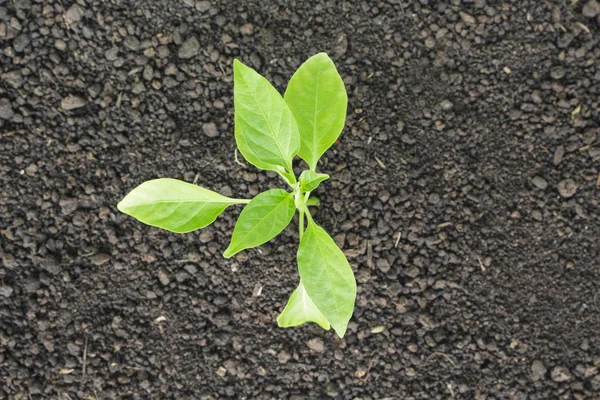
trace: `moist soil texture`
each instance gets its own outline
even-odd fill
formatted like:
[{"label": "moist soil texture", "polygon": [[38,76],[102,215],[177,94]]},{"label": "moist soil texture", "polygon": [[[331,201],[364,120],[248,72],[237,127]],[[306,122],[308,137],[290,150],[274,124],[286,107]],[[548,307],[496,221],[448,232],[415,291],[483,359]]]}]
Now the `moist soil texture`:
[{"label": "moist soil texture", "polygon": [[[600,9],[597,1],[506,0],[264,1],[182,0],[0,0],[0,399],[598,399],[600,391]],[[127,192],[147,179],[173,176],[231,196],[249,198],[266,189],[284,185],[276,175],[257,170],[236,154],[233,134],[232,63],[236,57],[256,69],[282,92],[294,71],[306,58],[323,50],[333,57],[350,95],[345,132],[320,162],[320,170],[333,176],[315,192],[322,201],[313,216],[341,245],[355,272],[359,285],[355,313],[343,340],[311,324],[292,329],[278,329],[275,319],[298,282],[296,267],[297,221],[272,242],[227,260],[222,257],[241,207],[230,207],[211,227],[182,236],[146,226],[118,212],[115,205]]]}]

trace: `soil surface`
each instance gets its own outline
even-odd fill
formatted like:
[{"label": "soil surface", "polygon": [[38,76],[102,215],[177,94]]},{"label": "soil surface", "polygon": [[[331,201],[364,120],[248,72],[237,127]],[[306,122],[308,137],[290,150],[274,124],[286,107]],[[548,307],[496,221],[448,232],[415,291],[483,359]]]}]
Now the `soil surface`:
[{"label": "soil surface", "polygon": [[[600,7],[597,1],[504,0],[269,1],[177,0],[0,0],[0,399],[598,399],[600,388]],[[321,50],[330,53],[347,85],[350,110],[343,135],[321,162],[321,170],[333,176],[316,191],[322,202],[314,216],[341,244],[356,272],[358,287],[356,311],[343,341],[313,325],[282,331],[274,322],[296,284],[296,223],[269,244],[226,260],[222,256],[240,208],[231,208],[209,228],[182,236],[147,227],[117,211],[115,205],[132,187],[157,176],[183,179],[232,196],[248,198],[265,189],[283,185],[277,177],[236,162],[233,133],[232,62],[236,57],[263,73],[280,91],[302,61]]]}]

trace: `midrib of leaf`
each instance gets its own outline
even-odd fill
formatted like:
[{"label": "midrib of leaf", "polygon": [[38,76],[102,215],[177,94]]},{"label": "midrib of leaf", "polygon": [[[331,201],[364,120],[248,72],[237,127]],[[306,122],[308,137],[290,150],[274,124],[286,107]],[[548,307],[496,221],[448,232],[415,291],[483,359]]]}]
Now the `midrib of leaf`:
[{"label": "midrib of leaf", "polygon": [[[275,142],[282,158],[286,162],[286,166],[289,167],[289,163],[286,156],[283,151],[277,139],[278,138],[274,131],[268,118],[261,104],[256,97],[255,90],[252,90],[248,84],[247,80],[244,78],[242,78],[246,87],[248,88],[254,100],[261,112],[269,128],[270,133],[272,138]],[[270,91],[267,86],[267,92],[272,104],[272,100]],[[259,80],[260,82],[260,77]]]},{"label": "midrib of leaf", "polygon": [[184,200],[159,200],[146,203],[139,203],[131,208],[136,208],[142,206],[158,204],[175,203],[181,204],[186,203],[208,203],[231,204],[235,204],[238,202],[235,200],[207,200],[197,199],[189,200]]},{"label": "midrib of leaf", "polygon": [[316,147],[318,143],[317,136],[317,121],[318,99],[319,85],[320,71],[317,71],[316,79],[315,98],[315,103],[313,119],[313,147],[312,147],[314,162],[314,170],[316,170],[316,166],[318,162],[317,152]]},{"label": "midrib of leaf", "polygon": [[[302,306],[303,314],[305,314],[306,315],[308,313],[307,300],[309,297],[307,293],[305,288],[303,286],[302,295]],[[311,300],[312,302],[312,299]]]},{"label": "midrib of leaf", "polygon": [[[336,311],[338,322],[341,320],[340,315],[340,310],[336,297],[336,292],[334,288],[334,286],[330,277],[328,268],[325,268],[325,272],[327,276],[327,280],[331,288],[331,290],[333,294],[333,300],[335,304]],[[322,248],[319,240],[317,240],[317,245],[319,253],[322,259],[324,259]],[[314,227],[313,230],[314,232]]]}]

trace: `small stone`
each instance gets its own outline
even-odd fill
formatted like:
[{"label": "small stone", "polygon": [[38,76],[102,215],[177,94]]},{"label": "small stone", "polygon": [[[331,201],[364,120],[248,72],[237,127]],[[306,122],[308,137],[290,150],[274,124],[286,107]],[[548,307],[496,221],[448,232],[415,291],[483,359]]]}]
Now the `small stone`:
[{"label": "small stone", "polygon": [[61,108],[66,111],[77,109],[82,107],[86,105],[86,101],[80,97],[76,96],[70,94],[61,101]]},{"label": "small stone", "polygon": [[446,99],[440,103],[440,108],[441,106],[442,110],[447,111],[451,110],[454,106],[454,104],[450,101]]},{"label": "small stone", "polygon": [[280,364],[284,364],[288,362],[291,358],[291,356],[287,351],[283,350],[278,354],[278,356],[277,357]]},{"label": "small stone", "polygon": [[123,43],[125,47],[132,51],[138,51],[140,48],[140,41],[134,36],[128,36],[124,41]]},{"label": "small stone", "polygon": [[219,132],[215,123],[209,122],[210,123],[205,123],[202,128],[204,133],[205,134],[209,137],[212,138],[217,137],[219,136]]},{"label": "small stone", "polygon": [[551,372],[551,377],[553,381],[558,382],[565,382],[571,380],[572,377],[570,372],[568,368],[561,366],[559,366],[554,368]]},{"label": "small stone", "polygon": [[590,18],[594,18],[596,15],[600,15],[600,3],[596,0],[590,0],[583,6],[582,11],[583,16]]},{"label": "small stone", "polygon": [[199,238],[201,243],[207,243],[211,242],[214,238],[214,235],[211,230],[205,230],[207,229],[201,231],[203,232],[201,233]]},{"label": "small stone", "polygon": [[531,97],[534,103],[539,104],[543,102],[542,96],[540,91],[535,90],[535,91],[532,92]]},{"label": "small stone", "polygon": [[57,39],[55,42],[55,48],[60,51],[65,51],[67,48],[67,44],[64,40],[60,39]]},{"label": "small stone", "polygon": [[474,25],[476,22],[475,18],[469,14],[465,12],[460,12],[460,16],[463,22],[468,25]]},{"label": "small stone", "polygon": [[207,11],[211,8],[211,4],[210,1],[206,0],[202,0],[200,1],[196,1],[195,6],[196,10],[201,11],[199,12],[203,13]]},{"label": "small stone", "polygon": [[404,272],[407,276],[413,279],[414,279],[420,275],[420,271],[418,267],[414,266],[410,266],[412,267],[408,267]]},{"label": "small stone", "polygon": [[105,52],[105,56],[108,61],[114,61],[118,58],[119,48],[115,47],[113,47]]},{"label": "small stone", "polygon": [[323,340],[319,338],[315,338],[313,339],[312,339],[307,342],[307,346],[312,350],[318,353],[320,353],[324,352],[325,348]]},{"label": "small stone", "polygon": [[551,76],[552,78],[557,80],[563,78],[565,75],[565,71],[564,67],[560,66],[556,66],[551,69]]},{"label": "small stone", "polygon": [[170,281],[167,271],[164,268],[160,267],[157,272],[158,278],[160,282],[163,286],[165,286],[169,285]]},{"label": "small stone", "polygon": [[38,167],[34,164],[30,164],[25,170],[26,174],[29,176],[34,176],[38,171]]},{"label": "small stone", "polygon": [[401,141],[406,144],[412,144],[416,143],[416,139],[407,134],[403,134],[401,138]]},{"label": "small stone", "polygon": [[104,264],[110,260],[110,255],[102,253],[98,254],[96,254],[92,256],[91,256],[90,260],[94,265],[99,266],[103,265]]},{"label": "small stone", "polygon": [[197,55],[200,49],[200,45],[197,39],[192,36],[184,41],[179,49],[178,54],[179,58],[185,59],[189,59]]},{"label": "small stone", "polygon": [[244,35],[248,36],[253,34],[254,30],[254,26],[252,24],[248,23],[240,27],[240,32]]},{"label": "small stone", "polygon": [[565,149],[564,146],[561,145],[556,148],[553,157],[553,164],[556,165],[560,164],[562,161],[565,153]]},{"label": "small stone", "polygon": [[532,376],[533,381],[538,381],[544,378],[545,374],[547,373],[547,369],[543,363],[543,362],[539,360],[534,360],[531,366],[531,370]]},{"label": "small stone", "polygon": [[0,296],[7,297],[7,298],[11,296],[13,292],[14,291],[12,287],[6,285],[2,285],[1,287],[0,285]]},{"label": "small stone", "polygon": [[559,192],[561,196],[565,198],[569,198],[573,196],[576,192],[578,188],[578,186],[573,179],[565,179],[558,183],[557,187]]},{"label": "small stone", "polygon": [[337,38],[333,47],[333,52],[338,56],[340,56],[346,53],[348,46],[348,41],[347,37],[345,33],[341,33]]},{"label": "small stone", "polygon": [[137,94],[143,93],[145,91],[145,87],[143,83],[144,82],[136,82],[132,84],[132,93]]},{"label": "small stone", "polygon": [[11,86],[14,88],[17,88],[21,87],[24,82],[23,76],[20,71],[13,71],[7,72],[1,75],[1,79],[6,82]]},{"label": "small stone", "polygon": [[2,98],[1,100],[0,98],[0,119],[9,120],[13,119],[14,113],[10,100]]},{"label": "small stone", "polygon": [[542,190],[545,190],[548,185],[548,182],[544,179],[542,177],[536,176],[532,179],[532,183],[538,188]]},{"label": "small stone", "polygon": [[390,270],[390,265],[387,259],[383,258],[381,258],[377,260],[376,264],[378,268],[381,272],[386,273]]},{"label": "small stone", "polygon": [[65,21],[68,24],[73,24],[79,21],[80,21],[84,14],[84,10],[77,4],[73,4],[64,15]]},{"label": "small stone", "polygon": [[15,51],[15,52],[19,53],[24,51],[25,49],[29,44],[31,40],[30,36],[27,34],[21,34],[14,39],[13,43],[13,47]]}]

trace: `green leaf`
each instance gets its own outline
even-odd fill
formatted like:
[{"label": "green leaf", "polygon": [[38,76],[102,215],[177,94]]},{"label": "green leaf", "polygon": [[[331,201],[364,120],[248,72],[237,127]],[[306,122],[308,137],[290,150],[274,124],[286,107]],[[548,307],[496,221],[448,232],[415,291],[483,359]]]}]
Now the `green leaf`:
[{"label": "green leaf", "polygon": [[330,176],[326,174],[320,173],[315,172],[310,170],[304,170],[301,174],[299,178],[300,186],[302,191],[304,192],[308,191],[312,191],[316,189],[322,181],[329,179]]},{"label": "green leaf", "polygon": [[353,272],[345,256],[325,230],[309,219],[308,226],[301,239],[297,257],[300,277],[307,293],[316,306],[329,322],[340,338],[344,336],[349,321],[353,312],[356,293],[356,283]]},{"label": "green leaf", "polygon": [[244,65],[239,60],[234,60],[234,97],[235,119],[235,136],[237,145],[242,155],[252,164],[261,169],[279,172],[286,170],[292,174],[292,160],[298,152],[300,144],[300,138],[297,124],[291,111],[279,93],[267,80],[252,69]]},{"label": "green leaf", "polygon": [[162,178],[144,182],[129,193],[117,206],[120,211],[133,217],[146,224],[162,228],[177,233],[184,233],[205,227],[213,222],[229,205],[238,203],[242,201],[223,196],[217,193],[183,181],[167,178]]},{"label": "green leaf", "polygon": [[347,105],[347,96],[344,84],[332,60],[324,53],[319,53],[302,64],[291,78],[284,96],[285,101],[293,113],[300,131],[301,143],[298,155],[308,163],[311,170],[315,171],[319,159],[325,152],[338,138],[345,124]]},{"label": "green leaf", "polygon": [[328,321],[318,309],[308,295],[301,281],[298,286],[294,291],[290,297],[287,304],[282,312],[277,319],[278,326],[282,328],[292,327],[301,325],[307,322],[314,322],[326,330],[330,330],[330,325]]},{"label": "green leaf", "polygon": [[295,203],[292,193],[289,193],[282,189],[274,189],[261,193],[253,198],[241,213],[236,224],[229,247],[225,251],[223,256],[228,258],[245,249],[255,247],[267,242],[279,234],[291,221],[295,212]]}]

